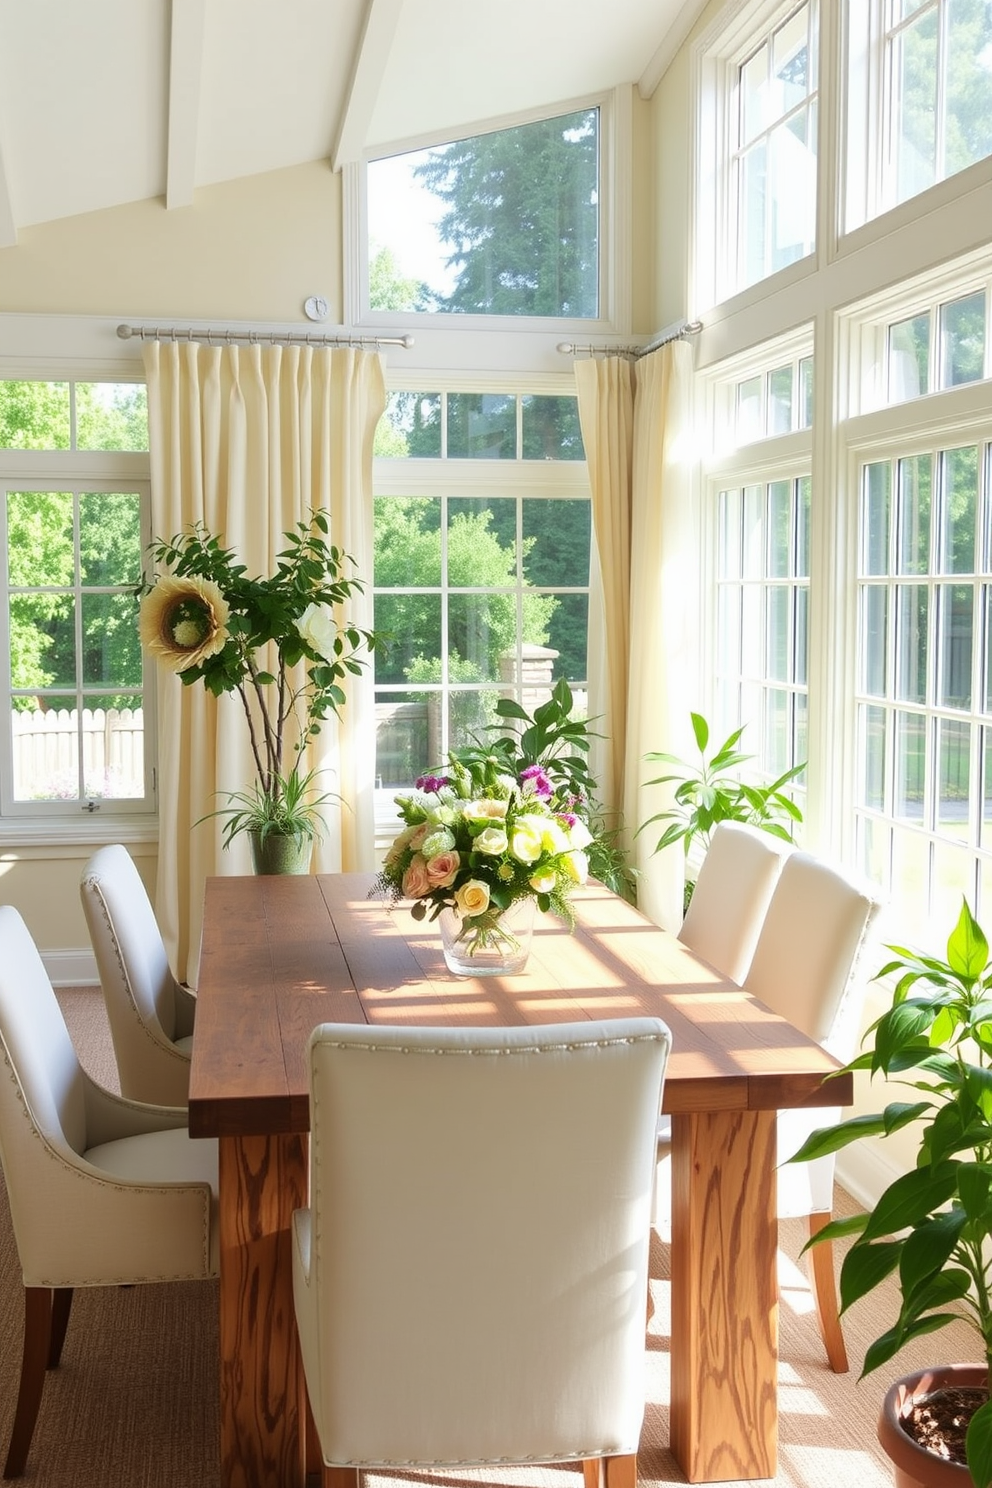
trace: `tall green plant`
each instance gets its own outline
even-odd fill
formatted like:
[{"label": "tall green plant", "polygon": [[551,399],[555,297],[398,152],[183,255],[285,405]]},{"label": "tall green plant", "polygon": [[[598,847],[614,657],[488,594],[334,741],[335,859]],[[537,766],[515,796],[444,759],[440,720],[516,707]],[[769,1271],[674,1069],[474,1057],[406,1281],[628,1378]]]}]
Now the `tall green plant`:
[{"label": "tall green plant", "polygon": [[[879,1114],[855,1117],[814,1133],[791,1161],[811,1160],[867,1137],[886,1137],[916,1121],[920,1141],[914,1168],[892,1182],[871,1211],[827,1224],[809,1244],[856,1235],[839,1273],[842,1312],[896,1272],[901,1301],[897,1319],[868,1347],[862,1376],[880,1367],[913,1339],[964,1318],[976,1331],[992,1379],[992,970],[987,939],[965,900],[942,961],[893,944],[894,957],[877,974],[878,978],[899,975],[890,1007],[865,1034],[871,1045],[845,1068],[894,1078],[923,1096],[908,1102],[892,1102]],[[977,1488],[992,1484],[992,1402],[987,1402],[974,1414],[966,1436],[967,1464]]]},{"label": "tall green plant", "polygon": [[638,833],[661,820],[669,823],[655,845],[656,853],[681,840],[686,856],[697,839],[708,847],[713,829],[720,821],[729,820],[751,824],[791,842],[793,824],[803,821],[800,808],[783,789],[805,769],[805,762],[792,767],[769,785],[749,784],[739,778],[739,767],[753,757],[737,748],[745,728],[736,729],[707,757],[710,735],[709,724],[699,712],[689,714],[699,755],[699,763],[687,763],[675,755],[663,752],[649,752],[644,759],[675,765],[675,770],[646,782],[649,786],[678,782],[674,792],[674,805],[650,817],[637,828]]}]

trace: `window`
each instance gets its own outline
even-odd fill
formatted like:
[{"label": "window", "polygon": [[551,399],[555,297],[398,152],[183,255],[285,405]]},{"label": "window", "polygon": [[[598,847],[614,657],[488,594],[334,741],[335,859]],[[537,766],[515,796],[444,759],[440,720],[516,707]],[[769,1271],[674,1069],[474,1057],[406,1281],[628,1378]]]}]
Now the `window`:
[{"label": "window", "polygon": [[807,722],[810,476],[803,474],[719,489],[716,494],[718,542],[716,677],[717,716],[721,738],[742,724],[748,728],[742,746],[755,756],[756,768],[773,779],[807,758]]},{"label": "window", "polygon": [[808,0],[775,26],[737,67],[737,138],[732,163],[732,189],[735,195],[738,275],[737,288],[745,288],[812,252],[815,239],[817,101],[816,92],[816,6]]},{"label": "window", "polygon": [[0,794],[4,816],[45,816],[85,811],[150,809],[153,776],[146,755],[143,664],[137,629],[137,601],[148,522],[147,418],[144,387],[132,384],[0,381],[0,526],[5,558],[0,629],[9,722],[0,744]]},{"label": "window", "polygon": [[374,596],[376,628],[393,637],[388,653],[376,658],[377,781],[388,794],[442,763],[448,749],[464,743],[494,720],[497,698],[513,695],[531,712],[559,677],[567,678],[582,708],[586,689],[591,510],[574,395],[450,390],[394,392],[377,435]]},{"label": "window", "polygon": [[988,106],[992,78],[992,7],[987,0],[875,0],[849,8],[848,99],[848,230],[906,201],[992,155],[992,109]]},{"label": "window", "polygon": [[774,4],[765,2],[737,8],[729,25],[721,19],[698,44],[699,94],[702,104],[699,136],[694,305],[698,310],[727,298],[812,255],[816,244],[818,129],[818,0]]},{"label": "window", "polygon": [[862,859],[917,920],[950,923],[963,892],[981,917],[992,911],[992,587],[990,444],[985,442],[937,446],[863,462],[860,470],[860,507],[858,741],[860,763],[858,814]]},{"label": "window", "polygon": [[366,173],[368,242],[367,271],[368,307],[375,311],[595,320],[600,314],[600,173],[601,109],[597,106],[488,132],[428,148],[369,161]]}]

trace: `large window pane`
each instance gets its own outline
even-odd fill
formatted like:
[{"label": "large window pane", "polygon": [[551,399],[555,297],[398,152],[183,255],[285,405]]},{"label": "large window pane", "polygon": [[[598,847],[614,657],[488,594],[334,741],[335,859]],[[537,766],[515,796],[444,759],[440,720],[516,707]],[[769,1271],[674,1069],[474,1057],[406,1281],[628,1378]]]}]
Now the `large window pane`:
[{"label": "large window pane", "polygon": [[516,455],[516,398],[504,395],[474,394],[447,394],[447,454],[451,458],[515,459]]},{"label": "large window pane", "polygon": [[947,13],[945,132],[945,175],[953,174],[992,153],[992,110],[989,105],[990,75],[990,56],[992,52],[992,9],[987,0],[948,0]]},{"label": "large window pane", "polygon": [[373,309],[517,316],[595,318],[599,311],[599,111],[591,108],[369,163],[367,173],[370,302]]},{"label": "large window pane", "polygon": [[862,688],[864,692],[877,696],[884,696],[886,691],[886,665],[888,634],[888,589],[880,586],[873,586],[865,589],[863,594],[862,647]]},{"label": "large window pane", "polygon": [[965,842],[968,838],[971,727],[968,723],[941,718],[938,722],[938,776],[937,825],[945,834]]},{"label": "large window pane", "polygon": [[938,589],[938,609],[940,673],[939,699],[942,706],[967,709],[971,707],[972,684],[973,626],[974,592],[971,586],[959,585],[940,585]]},{"label": "large window pane", "polygon": [[898,460],[899,503],[896,560],[898,573],[922,575],[930,570],[930,525],[932,486],[932,457],[928,454]]},{"label": "large window pane", "polygon": [[27,450],[45,450],[66,449],[70,448],[70,390],[67,382],[0,381],[0,448]]},{"label": "large window pane", "polygon": [[589,558],[591,535],[591,503],[587,500],[563,500],[547,498],[522,501],[522,514],[524,553],[523,566],[527,582],[538,587],[587,586],[589,578]]},{"label": "large window pane", "polygon": [[941,306],[939,314],[940,357],[940,387],[945,388],[982,379],[984,373],[986,328],[986,299],[983,291]]},{"label": "large window pane", "polygon": [[899,402],[926,394],[929,390],[929,354],[930,314],[922,314],[890,325],[888,332],[888,397],[891,402]]},{"label": "large window pane", "polygon": [[868,575],[883,575],[889,572],[889,530],[891,499],[891,467],[888,461],[867,464],[864,473],[863,525],[863,572]]},{"label": "large window pane", "polygon": [[76,444],[78,449],[135,451],[148,449],[147,393],[144,384],[114,383],[76,383],[75,388],[76,412]]},{"label": "large window pane", "polygon": [[577,398],[528,395],[521,398],[522,428],[522,453],[524,459],[555,460],[580,460],[585,457],[579,421]]},{"label": "large window pane", "polygon": [[936,180],[937,159],[936,155],[938,55],[938,14],[935,9],[923,14],[900,33],[895,44],[895,65],[896,93],[893,102],[893,125],[897,166],[898,201],[905,200],[928,187]]},{"label": "large window pane", "polygon": [[379,457],[439,458],[442,453],[442,396],[436,393],[394,392],[388,399],[386,409],[376,430],[374,454]]},{"label": "large window pane", "polygon": [[923,823],[924,811],[926,720],[922,715],[899,712],[895,716],[895,781],[893,814],[896,818]]},{"label": "large window pane", "polygon": [[976,522],[978,491],[978,449],[974,446],[944,451],[940,464],[942,479],[941,571],[947,573],[968,574],[976,572]]},{"label": "large window pane", "polygon": [[896,663],[895,696],[902,701],[925,703],[927,694],[928,622],[929,592],[925,585],[899,585],[896,590]]}]

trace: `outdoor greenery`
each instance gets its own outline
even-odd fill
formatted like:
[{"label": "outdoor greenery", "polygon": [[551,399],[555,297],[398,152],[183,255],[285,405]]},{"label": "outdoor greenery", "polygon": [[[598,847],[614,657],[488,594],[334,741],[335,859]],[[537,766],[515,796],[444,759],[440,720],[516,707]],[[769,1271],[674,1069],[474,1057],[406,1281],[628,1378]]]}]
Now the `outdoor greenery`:
[{"label": "outdoor greenery", "polygon": [[[987,939],[965,902],[947,944],[946,959],[921,955],[901,945],[889,946],[896,956],[878,971],[877,978],[898,977],[890,1007],[865,1035],[869,1046],[846,1067],[898,1081],[917,1094],[910,1102],[890,1102],[880,1114],[858,1116],[813,1134],[791,1161],[811,1160],[867,1137],[885,1137],[914,1123],[920,1140],[915,1166],[891,1183],[870,1212],[829,1223],[808,1243],[857,1236],[843,1261],[840,1275],[841,1311],[874,1290],[885,1278],[896,1272],[900,1297],[899,1316],[867,1349],[863,1375],[886,1363],[910,1341],[963,1317],[979,1336],[981,1359],[992,1370],[992,970]],[[966,1438],[968,1465],[977,1488],[992,1483],[992,1403],[986,1401],[972,1418]]]}]

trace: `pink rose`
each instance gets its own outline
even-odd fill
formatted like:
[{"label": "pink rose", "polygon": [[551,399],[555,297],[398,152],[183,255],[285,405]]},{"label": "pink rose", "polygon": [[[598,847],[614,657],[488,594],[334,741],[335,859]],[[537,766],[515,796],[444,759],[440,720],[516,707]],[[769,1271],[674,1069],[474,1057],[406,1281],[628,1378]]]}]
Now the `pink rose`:
[{"label": "pink rose", "polygon": [[421,898],[429,894],[432,886],[427,869],[427,863],[421,854],[417,853],[411,860],[403,876],[402,885],[402,892],[404,896],[412,898]]},{"label": "pink rose", "polygon": [[424,821],[413,828],[408,839],[408,846],[414,850],[418,850],[432,829],[430,822]]},{"label": "pink rose", "polygon": [[444,888],[449,886],[454,882],[460,863],[460,856],[457,850],[449,850],[439,854],[427,861],[426,866],[427,879],[431,888]]}]

